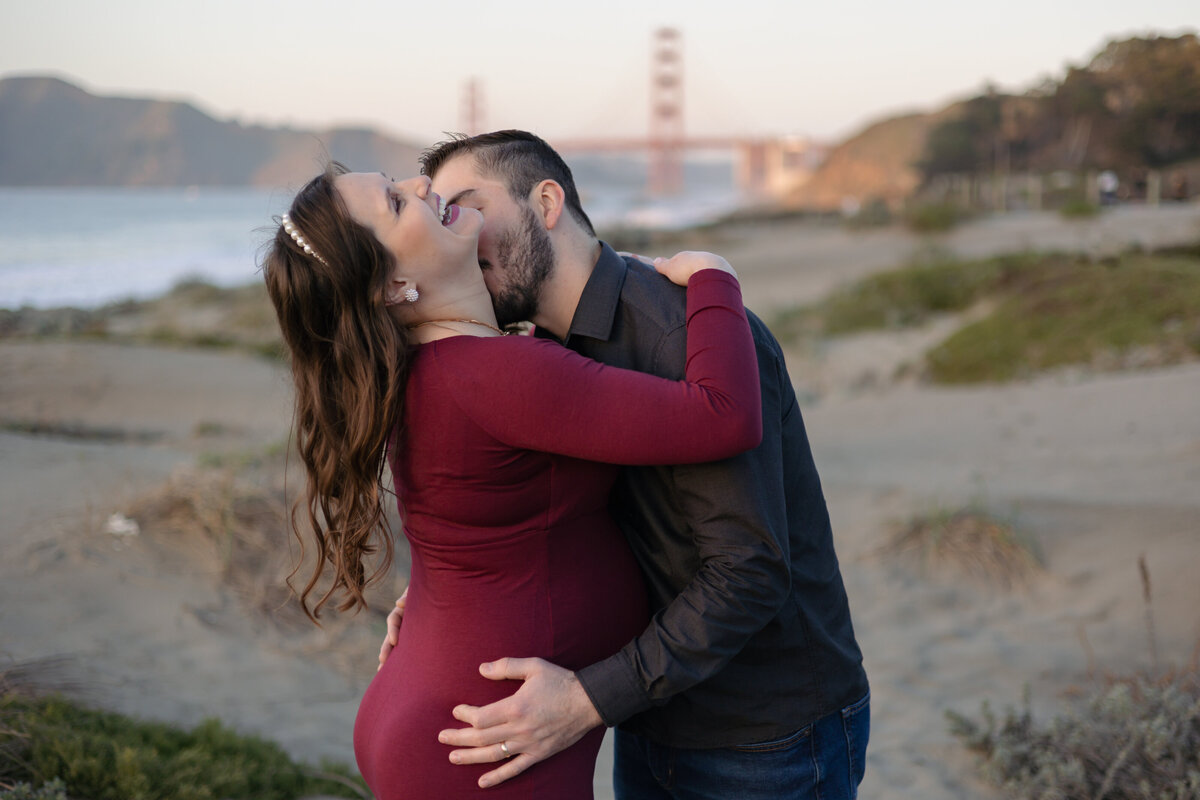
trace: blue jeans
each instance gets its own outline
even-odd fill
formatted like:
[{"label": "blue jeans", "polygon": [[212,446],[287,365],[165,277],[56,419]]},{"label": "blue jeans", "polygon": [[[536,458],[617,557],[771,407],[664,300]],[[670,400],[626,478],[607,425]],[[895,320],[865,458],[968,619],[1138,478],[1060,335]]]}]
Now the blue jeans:
[{"label": "blue jeans", "polygon": [[869,694],[857,702],[781,739],[738,747],[702,750],[667,747],[618,729],[615,736],[614,790],[617,800],[825,800],[850,800],[857,797],[857,789],[863,777],[870,724]]}]

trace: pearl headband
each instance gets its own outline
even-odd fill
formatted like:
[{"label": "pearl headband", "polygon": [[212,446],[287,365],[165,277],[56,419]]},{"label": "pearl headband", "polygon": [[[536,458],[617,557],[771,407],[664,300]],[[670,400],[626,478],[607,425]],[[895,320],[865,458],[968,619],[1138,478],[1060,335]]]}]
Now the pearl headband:
[{"label": "pearl headband", "polygon": [[296,243],[307,254],[311,255],[319,261],[329,267],[328,262],[307,242],[291,219],[287,213],[282,214],[282,225],[284,229]]}]

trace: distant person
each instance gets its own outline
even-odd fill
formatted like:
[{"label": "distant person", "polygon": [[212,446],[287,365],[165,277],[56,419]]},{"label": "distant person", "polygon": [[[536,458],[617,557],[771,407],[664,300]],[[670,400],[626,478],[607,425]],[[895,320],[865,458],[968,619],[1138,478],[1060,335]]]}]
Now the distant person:
[{"label": "distant person", "polygon": [[1117,204],[1117,194],[1120,184],[1118,176],[1111,170],[1105,170],[1098,175],[1097,184],[1100,196],[1100,201],[1102,206],[1109,206]]},{"label": "distant person", "polygon": [[[580,668],[610,656],[646,626],[648,617],[643,579],[606,505],[618,464],[700,462],[741,453],[761,441],[760,402],[752,338],[733,271],[723,258],[687,252],[658,263],[658,270],[687,287],[687,366],[676,381],[602,365],[552,343],[528,336],[502,336],[477,257],[483,218],[477,210],[443,201],[424,176],[396,182],[378,173],[347,173],[336,164],[298,192],[264,262],[265,281],[291,355],[299,450],[308,475],[307,524],[295,533],[315,546],[316,564],[300,600],[310,616],[339,594],[344,608],[363,606],[369,556],[393,547],[383,528],[383,467],[388,462],[413,558],[407,617],[397,649],[367,690],[355,724],[355,751],[361,773],[379,800],[469,797],[577,800],[591,796],[599,729],[513,781],[485,794],[475,785],[486,768],[452,766],[437,732],[456,723],[450,711],[459,701],[487,704],[511,694],[511,685],[481,678],[477,664],[513,651]],[[543,184],[542,223],[552,227],[568,214],[558,184]],[[493,750],[515,755],[517,743],[499,739]]]},{"label": "distant person", "polygon": [[[490,785],[519,775],[601,725],[617,726],[614,787],[620,800],[648,798],[853,798],[858,793],[869,733],[869,692],[834,546],[828,513],[798,404],[780,347],[763,323],[751,314],[762,400],[763,440],[749,453],[705,464],[626,468],[621,474],[610,504],[646,578],[653,619],[616,654],[580,668],[563,667],[512,648],[480,668],[489,679],[525,681],[512,697],[483,707],[464,695],[454,716],[473,727],[442,732],[442,741],[461,748],[450,755],[463,765],[507,761],[483,779]],[[530,319],[537,335],[601,362],[677,379],[686,373],[685,295],[635,258],[621,256],[598,240],[580,204],[569,167],[544,141],[524,131],[504,131],[442,142],[422,157],[437,192],[484,215],[478,258],[501,325]],[[389,615],[389,632],[379,655],[385,662],[401,621],[401,607]]]},{"label": "distant person", "polygon": [[1181,202],[1186,202],[1189,198],[1188,184],[1186,176],[1182,173],[1176,173],[1173,178],[1171,184],[1171,199]]}]

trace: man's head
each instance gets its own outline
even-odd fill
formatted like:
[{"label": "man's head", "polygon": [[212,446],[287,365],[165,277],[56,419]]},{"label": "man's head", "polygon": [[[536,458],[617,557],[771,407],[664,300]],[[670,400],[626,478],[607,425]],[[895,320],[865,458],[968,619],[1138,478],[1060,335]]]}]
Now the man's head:
[{"label": "man's head", "polygon": [[[579,235],[595,239],[594,229],[582,208],[571,171],[561,157],[542,139],[525,131],[507,130],[470,137],[457,136],[432,148],[421,155],[422,172],[433,179],[435,190],[450,202],[481,210],[485,220],[479,241],[479,261],[501,325],[534,318],[544,284],[554,272],[556,252],[548,230],[565,209]],[[558,203],[558,208],[547,216],[547,207]]]}]

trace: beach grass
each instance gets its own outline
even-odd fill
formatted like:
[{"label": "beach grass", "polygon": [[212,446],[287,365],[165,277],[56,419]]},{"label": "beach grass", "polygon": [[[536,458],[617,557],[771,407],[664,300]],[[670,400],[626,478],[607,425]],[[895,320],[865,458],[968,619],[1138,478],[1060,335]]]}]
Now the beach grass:
[{"label": "beach grass", "polygon": [[161,297],[148,300],[124,300],[93,309],[68,308],[0,310],[0,337],[26,340],[81,339],[175,347],[245,351],[274,360],[282,359],[285,352],[275,315],[263,284],[257,283],[234,287],[221,287],[190,278],[178,284]]},{"label": "beach grass", "polygon": [[237,800],[288,800],[315,795],[360,798],[370,797],[365,785],[346,766],[328,763],[314,767],[293,761],[279,746],[263,738],[236,733],[212,718],[191,729],[135,719],[121,714],[88,708],[62,695],[34,696],[13,689],[0,696],[0,785],[12,789],[19,783],[26,783],[28,796],[35,796],[33,789],[58,782],[67,796],[95,800]]},{"label": "beach grass", "polygon": [[976,505],[963,508],[938,508],[914,516],[896,529],[883,551],[890,555],[909,555],[917,558],[930,570],[965,575],[976,581],[1009,589],[1023,584],[1042,569],[1042,559],[1037,542],[1010,522]]},{"label": "beach grass", "polygon": [[1051,256],[1023,254],[963,263],[935,253],[927,259],[898,270],[881,273],[832,294],[821,306],[824,332],[830,336],[872,329],[909,327],[921,324],[937,314],[964,310],[985,296],[999,292],[1025,275],[1044,269]]},{"label": "beach grass", "polygon": [[1009,707],[1000,719],[985,700],[977,719],[951,710],[946,713],[951,733],[980,758],[981,776],[1014,797],[1063,798],[1095,798],[1099,800],[1131,800],[1150,797],[1177,800],[1200,797],[1200,638],[1196,642],[1189,662],[1181,667],[1163,667],[1158,660],[1150,575],[1144,555],[1137,560],[1141,576],[1151,665],[1125,674],[1097,673],[1086,637],[1082,637],[1089,656],[1089,684],[1077,692],[1069,708],[1043,725],[1036,722],[1031,711],[1028,686],[1021,709]]},{"label": "beach grass", "polygon": [[906,211],[904,218],[906,226],[915,233],[928,234],[934,234],[947,232],[966,220],[967,214],[963,209],[953,203],[945,202],[932,202],[916,205]]},{"label": "beach grass", "polygon": [[1200,797],[1200,674],[1193,669],[1157,679],[1145,674],[1109,679],[1093,687],[1069,710],[1045,724],[1035,722],[1027,702],[1022,710],[1011,708],[999,719],[986,702],[977,720],[950,711],[948,718],[952,733],[981,758],[981,775],[1013,797],[1099,798],[1118,800],[1149,797],[1182,799]]},{"label": "beach grass", "polygon": [[975,261],[958,261],[936,249],[926,252],[906,266],[871,276],[837,290],[818,303],[785,310],[773,318],[771,327],[781,341],[792,342],[811,336],[835,336],[875,330],[909,328],[923,324],[938,314],[963,311],[982,299],[1001,293],[1025,275],[1043,270],[1058,256],[1023,253]]},{"label": "beach grass", "polygon": [[1098,215],[1101,211],[1100,207],[1081,196],[1073,196],[1064,201],[1059,208],[1059,214],[1066,219],[1089,219]]},{"label": "beach grass", "polygon": [[[96,708],[100,693],[76,665],[62,658],[0,667],[0,800],[120,799],[209,800],[247,798],[371,797],[361,780],[346,765],[331,763],[314,766],[292,760],[278,744],[260,737],[243,735],[212,718],[193,728],[143,720]],[[237,601],[233,615],[248,612],[284,632],[294,643],[308,636],[346,654],[363,653],[363,644],[377,642],[382,633],[382,612],[372,613],[367,626],[350,614],[326,613],[320,635],[303,614],[285,580],[296,556],[287,527],[288,505],[283,487],[265,475],[281,473],[288,457],[286,441],[233,455],[219,466],[200,466],[175,472],[166,484],[134,500],[126,510],[139,524],[138,544],[170,562],[184,560],[192,570],[208,570]],[[372,590],[374,608],[389,608],[401,589],[392,584]],[[197,433],[222,433],[210,423],[197,423]],[[353,647],[340,646],[356,636]],[[208,624],[224,624],[215,616]]]},{"label": "beach grass", "polygon": [[71,422],[49,422],[42,420],[18,419],[0,417],[0,431],[15,433],[31,436],[41,436],[80,441],[111,443],[125,442],[148,443],[158,440],[161,436],[159,432],[132,430],[117,426],[94,426]]},{"label": "beach grass", "polygon": [[1128,253],[1099,261],[1072,255],[1027,253],[963,262],[934,254],[918,263],[875,275],[841,289],[817,304],[788,310],[772,319],[772,328],[783,342],[794,344],[817,337],[833,337],[865,331],[911,328],[922,325],[939,316],[982,310],[925,354],[922,372],[933,383],[956,384],[1006,381],[1069,365],[1108,370],[1179,363],[1200,358],[1200,257],[1185,249],[1165,254]]},{"label": "beach grass", "polygon": [[991,314],[958,330],[925,356],[930,378],[937,383],[968,383],[1004,381],[1063,366],[1079,364],[1103,370],[1172,364],[1200,357],[1200,260],[1133,254],[1099,264],[1082,259],[1063,259],[1043,270],[1030,273],[1009,291]]},{"label": "beach grass", "polygon": [[857,212],[845,218],[842,223],[847,230],[860,231],[886,227],[894,223],[895,216],[886,201],[878,197],[874,197],[867,200]]},{"label": "beach grass", "polygon": [[[311,539],[304,510],[303,477],[298,471],[299,461],[291,438],[252,448],[201,452],[192,468],[176,470],[166,482],[134,499],[123,511],[140,526],[141,539],[186,558],[194,566],[206,564],[223,587],[234,595],[243,609],[295,639],[318,630],[304,613],[296,593],[303,586],[313,565],[314,549],[298,546],[291,527],[293,521],[301,526],[307,541]],[[408,548],[405,538],[393,536],[395,567],[363,589],[370,606],[366,623],[378,628],[407,583]],[[353,612],[327,608],[321,613],[322,636],[327,642],[348,640],[359,635],[374,639],[376,633],[364,634],[364,621]],[[394,502],[384,499],[383,509],[390,536],[401,529]],[[375,574],[383,557],[379,553],[365,560],[369,575]],[[346,652],[355,652],[362,642],[347,643]],[[327,575],[315,592],[320,597],[328,583]]]}]

